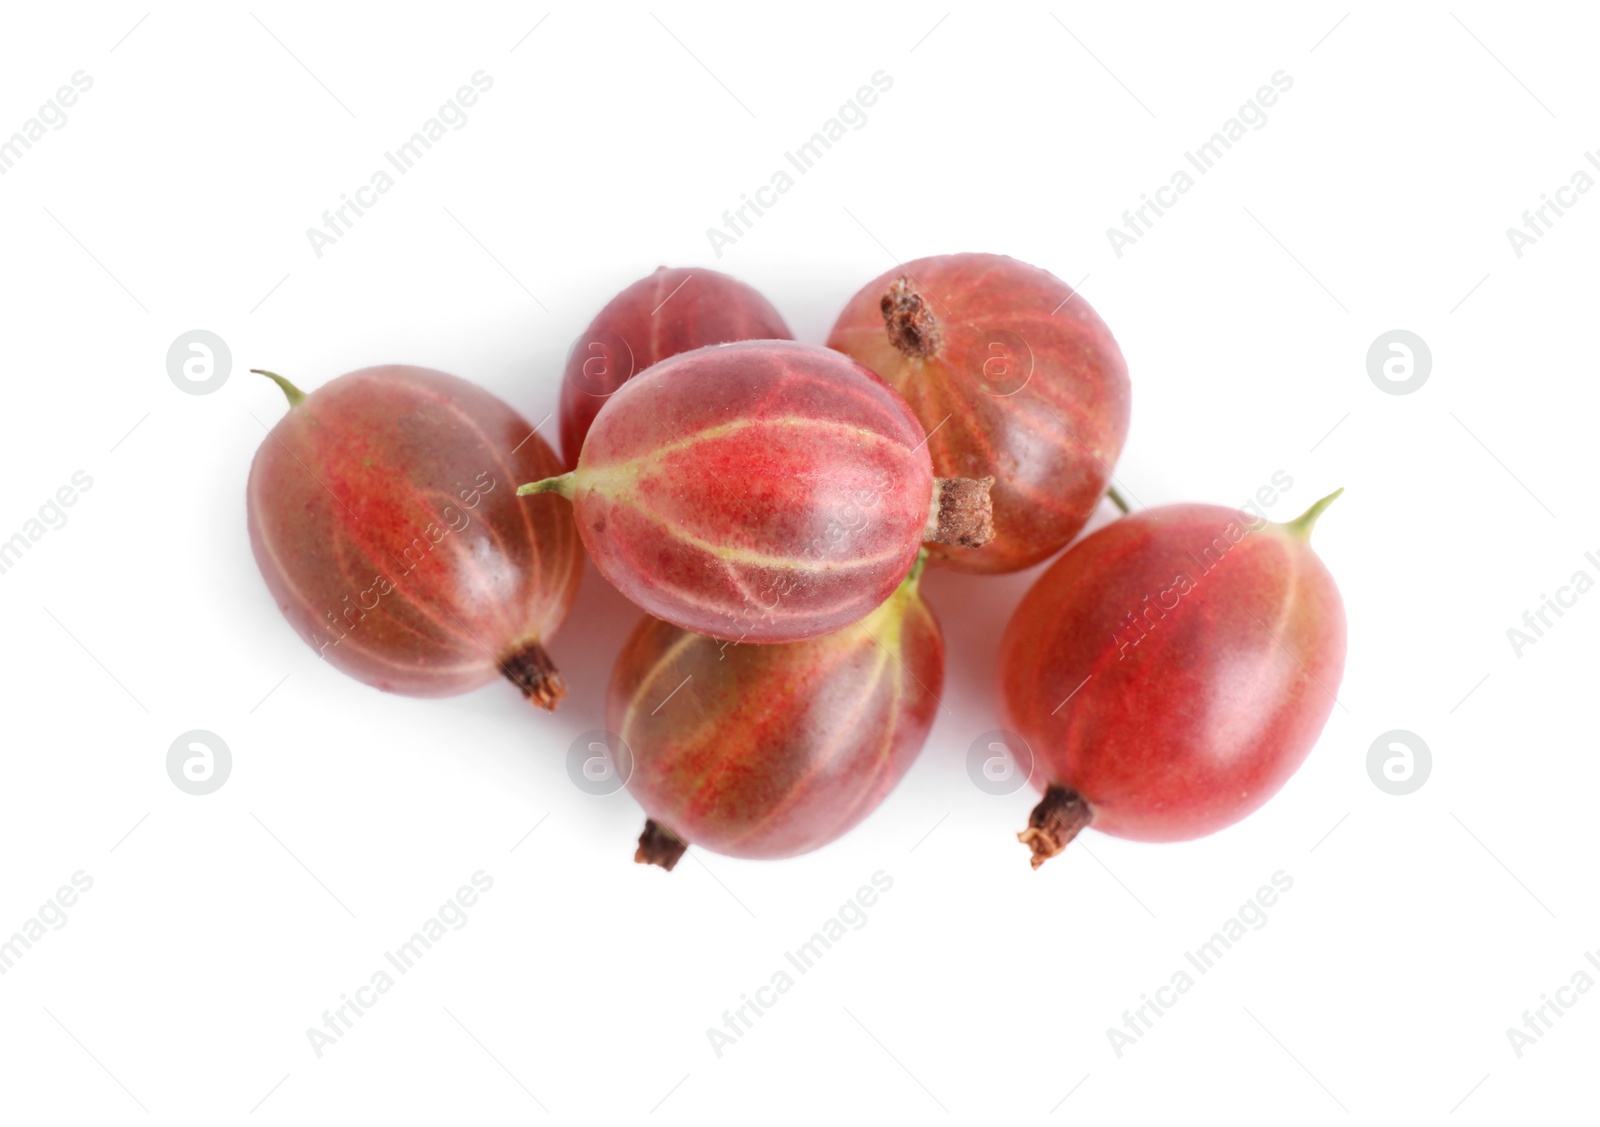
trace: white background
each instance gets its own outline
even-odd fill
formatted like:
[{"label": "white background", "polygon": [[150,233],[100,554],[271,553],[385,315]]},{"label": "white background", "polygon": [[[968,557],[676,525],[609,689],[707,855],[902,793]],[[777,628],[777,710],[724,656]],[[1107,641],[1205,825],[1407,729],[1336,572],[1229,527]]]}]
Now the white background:
[{"label": "white background", "polygon": [[[1054,9],[781,6],[633,9],[287,4],[8,6],[0,34],[0,135],[17,128],[79,69],[94,86],[0,181],[0,323],[5,345],[0,538],[10,536],[78,469],[95,484],[0,582],[7,734],[0,802],[0,933],[10,934],[80,868],[95,885],[0,982],[0,1116],[8,1122],[489,1122],[655,1118],[664,1122],[1164,1120],[1271,1122],[1565,1120],[1591,1106],[1600,991],[1587,995],[1519,1060],[1506,1035],[1597,948],[1593,687],[1600,595],[1590,594],[1518,658],[1505,633],[1600,548],[1592,501],[1596,192],[1518,259],[1504,234],[1598,149],[1593,20],[1575,6],[1067,6]],[[611,293],[661,264],[717,267],[769,294],[801,339],[819,342],[850,293],[898,260],[964,249],[1011,253],[1077,284],[1120,339],[1135,387],[1132,432],[1118,477],[1143,507],[1190,499],[1239,504],[1280,469],[1295,480],[1274,517],[1345,485],[1315,538],[1347,601],[1351,646],[1340,701],[1312,758],[1273,802],[1242,824],[1193,844],[1141,845],[1090,833],[1036,874],[1016,839],[1033,794],[985,795],[968,779],[967,746],[998,723],[993,670],[1000,626],[1031,577],[928,579],[950,650],[945,710],[907,781],[858,832],[788,863],[745,863],[695,851],[672,875],[630,862],[641,815],[626,794],[597,799],[568,781],[566,748],[600,720],[609,662],[637,614],[590,571],[571,622],[551,647],[573,690],[554,717],[536,713],[505,685],[438,702],[384,696],[323,665],[276,614],[247,547],[243,487],[253,451],[285,408],[278,390],[243,369],[270,366],[311,389],[355,366],[398,360],[478,380],[537,422],[554,410],[565,350]],[[424,961],[319,1060],[305,1033],[480,868],[495,886]],[[320,259],[304,234],[479,69],[495,81],[468,118]],[[895,882],[868,917],[719,1060],[705,1035],[878,869]],[[1279,69],[1295,83],[1254,131],[1120,259],[1105,235]],[[880,69],[894,87],[743,239],[716,258],[705,233]],[[1116,1056],[1106,1034],[1280,868],[1294,889],[1136,1045]],[[227,740],[234,771],[216,794],[194,798],[167,779],[168,744],[195,727]],[[1390,728],[1414,731],[1432,748],[1432,775],[1409,797],[1387,795],[1368,778],[1368,746]],[[227,340],[234,374],[215,394],[187,395],[166,374],[167,346],[196,327]],[[1396,397],[1368,379],[1367,347],[1395,327],[1421,334],[1434,357],[1427,385]]]}]

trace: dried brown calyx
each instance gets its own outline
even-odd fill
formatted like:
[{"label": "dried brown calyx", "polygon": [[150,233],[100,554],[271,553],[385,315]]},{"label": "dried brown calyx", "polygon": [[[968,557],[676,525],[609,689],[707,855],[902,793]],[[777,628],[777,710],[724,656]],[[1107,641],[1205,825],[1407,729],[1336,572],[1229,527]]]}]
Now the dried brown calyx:
[{"label": "dried brown calyx", "polygon": [[525,697],[535,704],[551,711],[566,694],[565,683],[547,652],[539,643],[526,643],[501,661],[501,669],[505,676],[522,691]]},{"label": "dried brown calyx", "polygon": [[1018,834],[1018,840],[1029,846],[1032,852],[1031,867],[1036,870],[1047,860],[1061,852],[1093,819],[1093,811],[1087,801],[1070,789],[1052,783],[1030,815],[1028,828]]},{"label": "dried brown calyx", "polygon": [[639,840],[634,859],[636,863],[657,865],[669,871],[673,869],[686,850],[688,844],[672,832],[652,819],[648,819]]},{"label": "dried brown calyx", "polygon": [[941,341],[940,329],[927,300],[912,289],[911,280],[905,275],[893,282],[881,301],[880,305],[891,344],[907,356],[928,357],[938,351]]},{"label": "dried brown calyx", "polygon": [[924,537],[925,541],[971,548],[980,548],[994,538],[993,512],[990,492],[995,480],[991,475],[981,478],[936,478],[929,520]]}]

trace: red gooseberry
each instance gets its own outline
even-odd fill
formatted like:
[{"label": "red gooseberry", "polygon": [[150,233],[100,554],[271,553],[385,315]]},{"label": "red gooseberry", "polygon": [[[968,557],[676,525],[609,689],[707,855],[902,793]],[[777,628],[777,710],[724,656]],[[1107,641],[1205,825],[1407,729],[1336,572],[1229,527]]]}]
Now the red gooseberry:
[{"label": "red gooseberry", "polygon": [[725,640],[775,643],[819,637],[859,620],[884,601],[909,573],[923,540],[980,545],[991,535],[987,480],[935,479],[920,424],[900,396],[872,373],[836,351],[792,342],[756,341],[710,346],[661,361],[624,384],[596,417],[574,471],[521,487],[523,493],[556,492],[572,500],[581,537],[599,571],[635,604],[678,627]]},{"label": "red gooseberry", "polygon": [[349,675],[381,689],[419,697],[465,692],[504,674],[538,705],[552,708],[565,689],[543,645],[559,627],[574,597],[581,572],[581,550],[568,507],[552,498],[518,502],[516,483],[560,469],[556,455],[523,418],[493,395],[464,380],[424,368],[390,365],[353,371],[306,395],[281,376],[267,373],[287,395],[291,410],[271,430],[253,460],[247,491],[249,533],[257,563],[272,595],[293,627],[320,655]]},{"label": "red gooseberry", "polygon": [[1010,572],[1038,563],[1064,547],[1083,527],[1105,492],[1128,431],[1131,394],[1124,359],[1110,331],[1080,294],[1050,273],[1008,257],[990,254],[954,254],[915,260],[874,279],[849,300],[827,342],[877,372],[905,397],[929,434],[929,448],[936,474],[960,477],[994,476],[993,507],[997,535],[986,547],[969,553],[935,549],[935,555],[962,572]]},{"label": "red gooseberry", "polygon": [[1005,719],[1029,743],[1045,793],[1020,837],[1032,850],[1034,868],[1059,851],[1085,826],[1137,841],[1174,841],[1204,836],[1240,820],[1270,799],[1304,761],[1336,702],[1346,649],[1346,620],[1336,583],[1308,543],[1311,528],[1336,492],[1286,524],[1270,524],[1233,509],[1195,504],[1160,507],[1120,519],[1078,543],[1045,572],[1020,603],[1004,635],[999,672]]},{"label": "red gooseberry", "polygon": [[793,336],[777,310],[755,289],[727,275],[711,270],[662,267],[624,289],[603,308],[574,344],[567,361],[560,398],[560,437],[566,468],[574,468],[591,423],[608,397],[629,378],[664,358],[708,345],[746,339],[789,339]]},{"label": "red gooseberry", "polygon": [[920,562],[900,588],[865,619],[825,637],[795,643],[755,646],[728,645],[651,618],[643,620],[619,655],[608,694],[607,723],[632,755],[628,788],[650,816],[634,859],[672,869],[689,842],[724,854],[747,858],[782,858],[814,850],[844,834],[878,806],[909,768],[928,736],[942,689],[945,650],[936,619],[916,591]]}]

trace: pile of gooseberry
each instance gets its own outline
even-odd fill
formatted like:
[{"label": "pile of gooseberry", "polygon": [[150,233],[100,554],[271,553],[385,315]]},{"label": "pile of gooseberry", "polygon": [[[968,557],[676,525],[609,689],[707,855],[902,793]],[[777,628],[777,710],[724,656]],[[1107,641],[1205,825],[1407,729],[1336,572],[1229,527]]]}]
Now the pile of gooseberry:
[{"label": "pile of gooseberry", "polygon": [[427,697],[466,692],[504,675],[534,704],[553,710],[566,690],[547,647],[570,612],[585,557],[645,615],[619,653],[607,695],[605,727],[628,751],[628,787],[648,817],[635,859],[672,869],[689,844],[743,858],[806,854],[842,836],[881,804],[928,742],[944,681],[944,638],[919,585],[928,566],[986,575],[1016,572],[1054,557],[1005,626],[996,673],[1000,716],[1031,748],[1039,800],[1020,835],[1036,868],[1085,828],[1149,842],[1193,839],[1237,822],[1273,795],[1305,759],[1328,718],[1345,662],[1345,620],[1337,586],[1308,543],[1312,526],[1337,492],[1284,525],[1208,504],[1169,505],[1128,514],[1073,543],[1108,492],[1129,428],[1132,389],[1114,337],[1082,296],[1048,272],[1001,255],[957,254],[911,261],[871,281],[846,303],[824,346],[795,342],[778,311],[753,288],[714,271],[660,268],[607,303],[570,351],[560,395],[560,456],[515,410],[479,387],[446,373],[395,364],[350,372],[307,394],[272,372],[290,407],[255,454],[246,497],[251,545],[270,592],[295,630],[336,668],[382,690]]}]

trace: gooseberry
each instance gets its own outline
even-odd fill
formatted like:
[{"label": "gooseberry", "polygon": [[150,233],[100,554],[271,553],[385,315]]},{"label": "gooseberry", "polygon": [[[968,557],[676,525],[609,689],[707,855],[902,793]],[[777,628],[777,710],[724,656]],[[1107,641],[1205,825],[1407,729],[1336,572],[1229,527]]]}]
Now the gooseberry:
[{"label": "gooseberry", "polygon": [[711,270],[662,267],[618,293],[598,314],[574,344],[567,361],[560,399],[560,436],[566,468],[574,468],[591,423],[608,397],[629,378],[664,358],[708,345],[746,339],[789,339],[793,336],[777,310],[755,289],[727,275]]},{"label": "gooseberry", "polygon": [[580,535],[599,571],[636,605],[678,627],[725,640],[776,643],[822,636],[859,620],[883,602],[908,574],[924,540],[980,546],[992,535],[987,495],[992,480],[935,479],[921,426],[899,395],[871,372],[836,351],[792,342],[754,341],[710,346],[664,360],[624,384],[597,415],[574,471],[522,486],[521,493],[556,492],[572,500]]},{"label": "gooseberry", "polygon": [[271,430],[254,457],[247,489],[249,535],[258,565],[273,597],[295,630],[326,659],[349,675],[381,689],[419,697],[461,693],[505,674],[532,702],[551,709],[565,688],[544,646],[568,613],[581,573],[581,550],[568,508],[552,497],[518,502],[516,483],[559,470],[559,459],[521,416],[493,395],[460,378],[418,367],[388,365],[351,372],[306,395],[283,377],[268,373],[289,398],[290,410]]},{"label": "gooseberry", "polygon": [[1086,827],[1141,841],[1176,841],[1203,836],[1239,821],[1274,795],[1306,758],[1335,704],[1346,652],[1346,620],[1336,583],[1308,543],[1312,526],[1337,492],[1286,524],[1270,524],[1236,510],[1208,505],[1178,505],[1149,509],[1113,522],[1068,550],[1022,599],[1003,637],[999,673],[1005,718],[1032,751],[1043,796],[1020,839],[1032,849],[1035,869]]},{"label": "gooseberry", "polygon": [[917,592],[918,566],[890,598],[863,620],[830,635],[806,641],[762,646],[729,645],[649,617],[641,622],[619,655],[608,694],[607,723],[632,755],[628,788],[649,815],[634,859],[672,869],[689,843],[744,858],[781,858],[809,852],[841,836],[873,811],[904,775],[927,739],[943,687],[944,649],[937,621]]},{"label": "gooseberry", "polygon": [[935,549],[935,555],[962,572],[1012,572],[1039,562],[1061,549],[1080,531],[1104,495],[1127,434],[1131,395],[1124,359],[1110,331],[1080,294],[1050,273],[1008,257],[990,254],[954,254],[916,260],[891,270],[866,285],[846,304],[827,342],[875,371],[901,393],[926,428],[935,473],[960,477],[994,476],[993,507],[997,535],[986,547],[969,553]]}]

